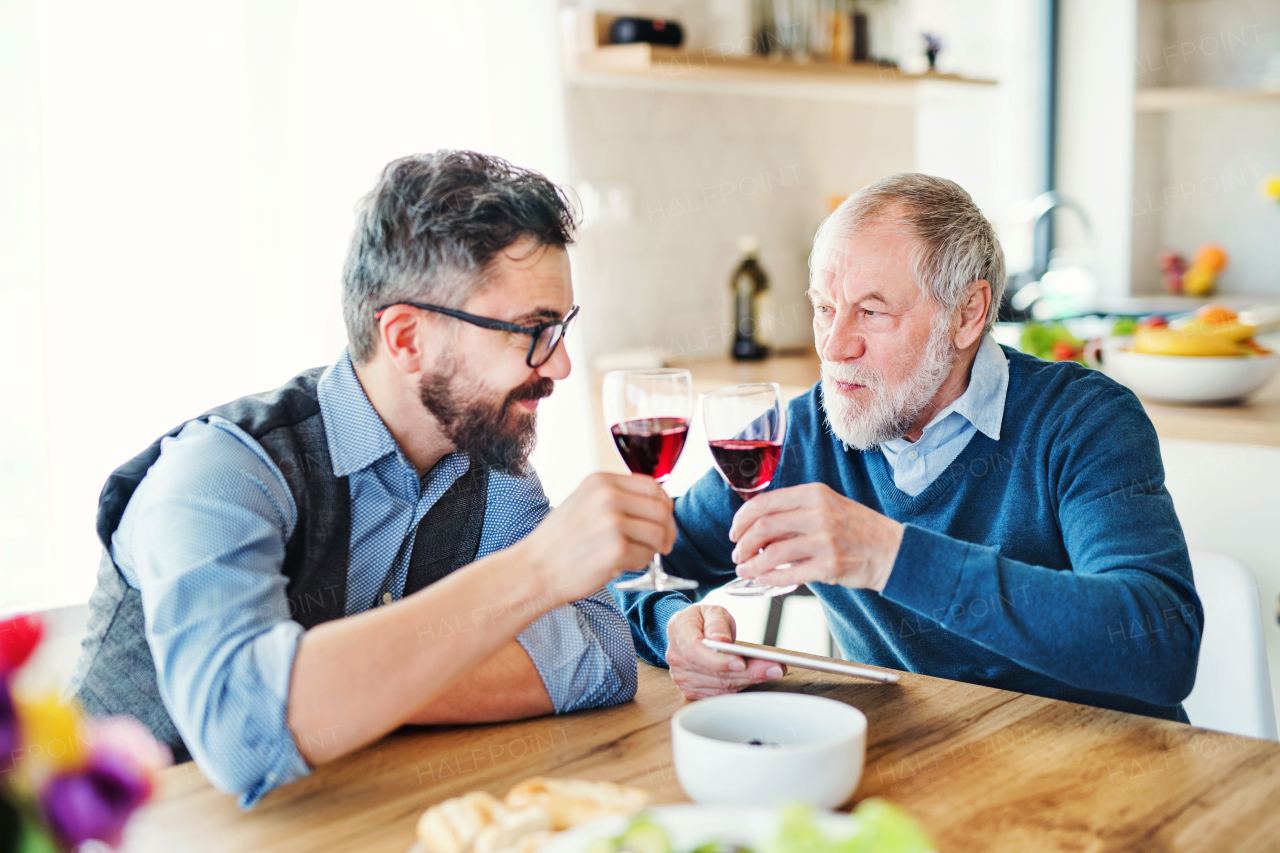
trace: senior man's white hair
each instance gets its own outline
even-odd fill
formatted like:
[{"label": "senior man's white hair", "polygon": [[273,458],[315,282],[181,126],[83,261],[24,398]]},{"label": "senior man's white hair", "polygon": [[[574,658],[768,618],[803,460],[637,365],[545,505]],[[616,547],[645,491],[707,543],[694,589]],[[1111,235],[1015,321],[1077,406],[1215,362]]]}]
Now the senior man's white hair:
[{"label": "senior man's white hair", "polygon": [[990,285],[992,298],[983,332],[990,332],[995,322],[1006,282],[1004,254],[993,227],[964,189],[948,179],[917,173],[897,173],[873,182],[848,198],[822,223],[814,239],[814,253],[825,240],[847,235],[871,223],[879,227],[901,227],[918,242],[910,260],[915,281],[949,317],[965,301],[970,283],[984,278]]}]

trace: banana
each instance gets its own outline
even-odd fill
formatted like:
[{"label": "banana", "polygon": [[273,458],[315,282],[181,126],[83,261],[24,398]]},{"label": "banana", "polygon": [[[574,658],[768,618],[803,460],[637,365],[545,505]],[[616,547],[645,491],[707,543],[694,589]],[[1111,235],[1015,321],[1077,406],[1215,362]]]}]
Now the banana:
[{"label": "banana", "polygon": [[1218,334],[1206,334],[1190,326],[1185,326],[1177,329],[1160,327],[1154,328],[1139,328],[1135,330],[1132,351],[1138,353],[1181,356],[1238,356],[1248,354],[1252,351],[1230,337]]},{"label": "banana", "polygon": [[1227,321],[1207,319],[1193,320],[1180,326],[1175,330],[1189,333],[1224,338],[1231,341],[1242,342],[1252,338],[1257,331],[1256,326],[1250,325],[1234,320]]}]

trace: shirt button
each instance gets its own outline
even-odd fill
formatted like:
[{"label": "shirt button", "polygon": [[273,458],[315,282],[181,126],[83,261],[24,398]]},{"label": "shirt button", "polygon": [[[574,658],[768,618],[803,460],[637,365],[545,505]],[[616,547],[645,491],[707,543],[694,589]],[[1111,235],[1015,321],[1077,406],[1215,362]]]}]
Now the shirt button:
[{"label": "shirt button", "polygon": [[911,460],[916,460],[918,457],[918,451],[912,450],[907,453],[908,458]]},{"label": "shirt button", "polygon": [[389,605],[393,600],[393,595],[389,592],[385,592],[382,597],[382,603],[385,605]]}]

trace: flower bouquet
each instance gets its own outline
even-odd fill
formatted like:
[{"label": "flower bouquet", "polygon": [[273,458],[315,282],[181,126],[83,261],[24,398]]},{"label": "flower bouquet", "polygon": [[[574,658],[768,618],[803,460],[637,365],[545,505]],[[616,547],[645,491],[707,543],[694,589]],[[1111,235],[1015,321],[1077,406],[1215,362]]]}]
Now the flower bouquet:
[{"label": "flower bouquet", "polygon": [[91,719],[73,702],[65,702],[52,693],[34,695],[23,687],[19,674],[44,635],[41,618],[28,615],[0,621],[0,852],[51,853],[75,850],[90,839],[114,847],[120,843],[128,817],[150,798],[156,772],[172,762],[171,755],[138,720],[122,717]]}]

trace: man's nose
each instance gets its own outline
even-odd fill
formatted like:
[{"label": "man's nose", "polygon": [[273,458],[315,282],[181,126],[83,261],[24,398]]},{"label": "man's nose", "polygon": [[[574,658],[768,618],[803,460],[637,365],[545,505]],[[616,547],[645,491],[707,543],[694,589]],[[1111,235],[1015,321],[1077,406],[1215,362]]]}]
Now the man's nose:
[{"label": "man's nose", "polygon": [[571,371],[571,361],[567,351],[566,341],[561,340],[550,358],[543,365],[536,369],[537,375],[558,381],[567,378]]},{"label": "man's nose", "polygon": [[862,357],[866,350],[865,338],[851,316],[848,320],[838,314],[822,344],[819,354],[824,361],[839,362]]}]

